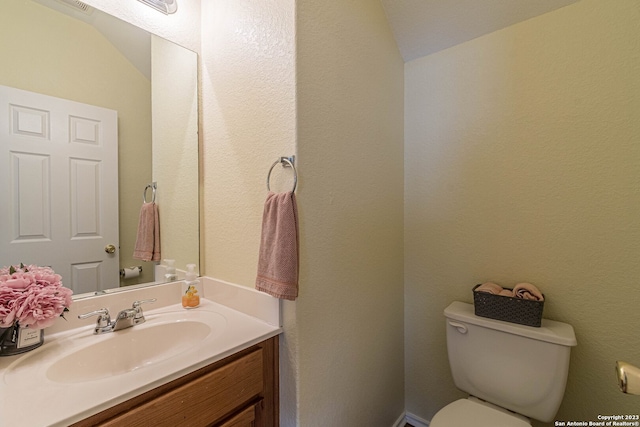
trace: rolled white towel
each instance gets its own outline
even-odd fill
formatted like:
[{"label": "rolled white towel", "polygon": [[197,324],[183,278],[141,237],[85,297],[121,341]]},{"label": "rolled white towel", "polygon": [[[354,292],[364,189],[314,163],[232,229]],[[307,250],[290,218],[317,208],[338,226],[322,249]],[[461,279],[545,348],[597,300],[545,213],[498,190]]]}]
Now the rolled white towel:
[{"label": "rolled white towel", "polygon": [[537,287],[529,283],[519,283],[514,287],[513,292],[513,296],[517,298],[527,299],[528,300],[543,301],[544,297]]},{"label": "rolled white towel", "polygon": [[491,282],[486,282],[475,288],[476,293],[477,292],[483,292],[492,294],[496,295],[500,294],[503,290],[503,288],[499,285],[495,283]]}]

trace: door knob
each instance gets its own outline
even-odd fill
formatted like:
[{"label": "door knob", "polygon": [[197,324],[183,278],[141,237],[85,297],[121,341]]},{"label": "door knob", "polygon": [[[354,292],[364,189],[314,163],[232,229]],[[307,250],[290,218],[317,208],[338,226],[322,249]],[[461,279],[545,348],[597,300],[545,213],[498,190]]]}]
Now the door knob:
[{"label": "door knob", "polygon": [[637,367],[622,361],[616,361],[616,370],[619,388],[624,393],[639,395],[640,393],[640,368]]},{"label": "door knob", "polygon": [[114,245],[110,244],[106,246],[105,247],[105,252],[109,254],[112,254],[116,252],[116,247]]}]

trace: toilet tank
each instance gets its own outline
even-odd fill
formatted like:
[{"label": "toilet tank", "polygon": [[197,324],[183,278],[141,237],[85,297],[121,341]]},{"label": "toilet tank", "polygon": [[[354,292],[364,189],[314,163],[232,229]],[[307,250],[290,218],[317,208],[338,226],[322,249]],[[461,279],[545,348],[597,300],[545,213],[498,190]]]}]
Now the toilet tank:
[{"label": "toilet tank", "polygon": [[541,327],[531,327],[475,316],[473,304],[454,302],[445,309],[448,353],[451,370],[456,386],[469,394],[522,415],[545,422],[553,421],[563,398],[568,372],[571,347],[577,344],[572,326],[564,323],[543,319]]}]

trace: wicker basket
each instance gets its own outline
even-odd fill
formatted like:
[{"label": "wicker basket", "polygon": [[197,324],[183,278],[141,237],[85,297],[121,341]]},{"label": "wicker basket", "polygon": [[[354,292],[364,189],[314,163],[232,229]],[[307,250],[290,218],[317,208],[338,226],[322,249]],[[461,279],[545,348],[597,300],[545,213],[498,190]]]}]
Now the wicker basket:
[{"label": "wicker basket", "polygon": [[476,292],[475,289],[481,285],[476,285],[473,289],[475,315],[529,326],[537,327],[541,327],[542,316],[544,305],[544,301],[529,300],[507,296],[490,294],[486,292]]}]

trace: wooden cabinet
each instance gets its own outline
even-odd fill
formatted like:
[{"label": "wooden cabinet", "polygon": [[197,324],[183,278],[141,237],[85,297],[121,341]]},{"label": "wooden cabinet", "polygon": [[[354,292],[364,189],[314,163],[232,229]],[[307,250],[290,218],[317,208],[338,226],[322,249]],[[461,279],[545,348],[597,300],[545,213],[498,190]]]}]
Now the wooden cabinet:
[{"label": "wooden cabinet", "polygon": [[98,426],[103,427],[178,427],[278,427],[278,337],[274,337],[178,379],[97,414],[73,425],[72,427]]}]

